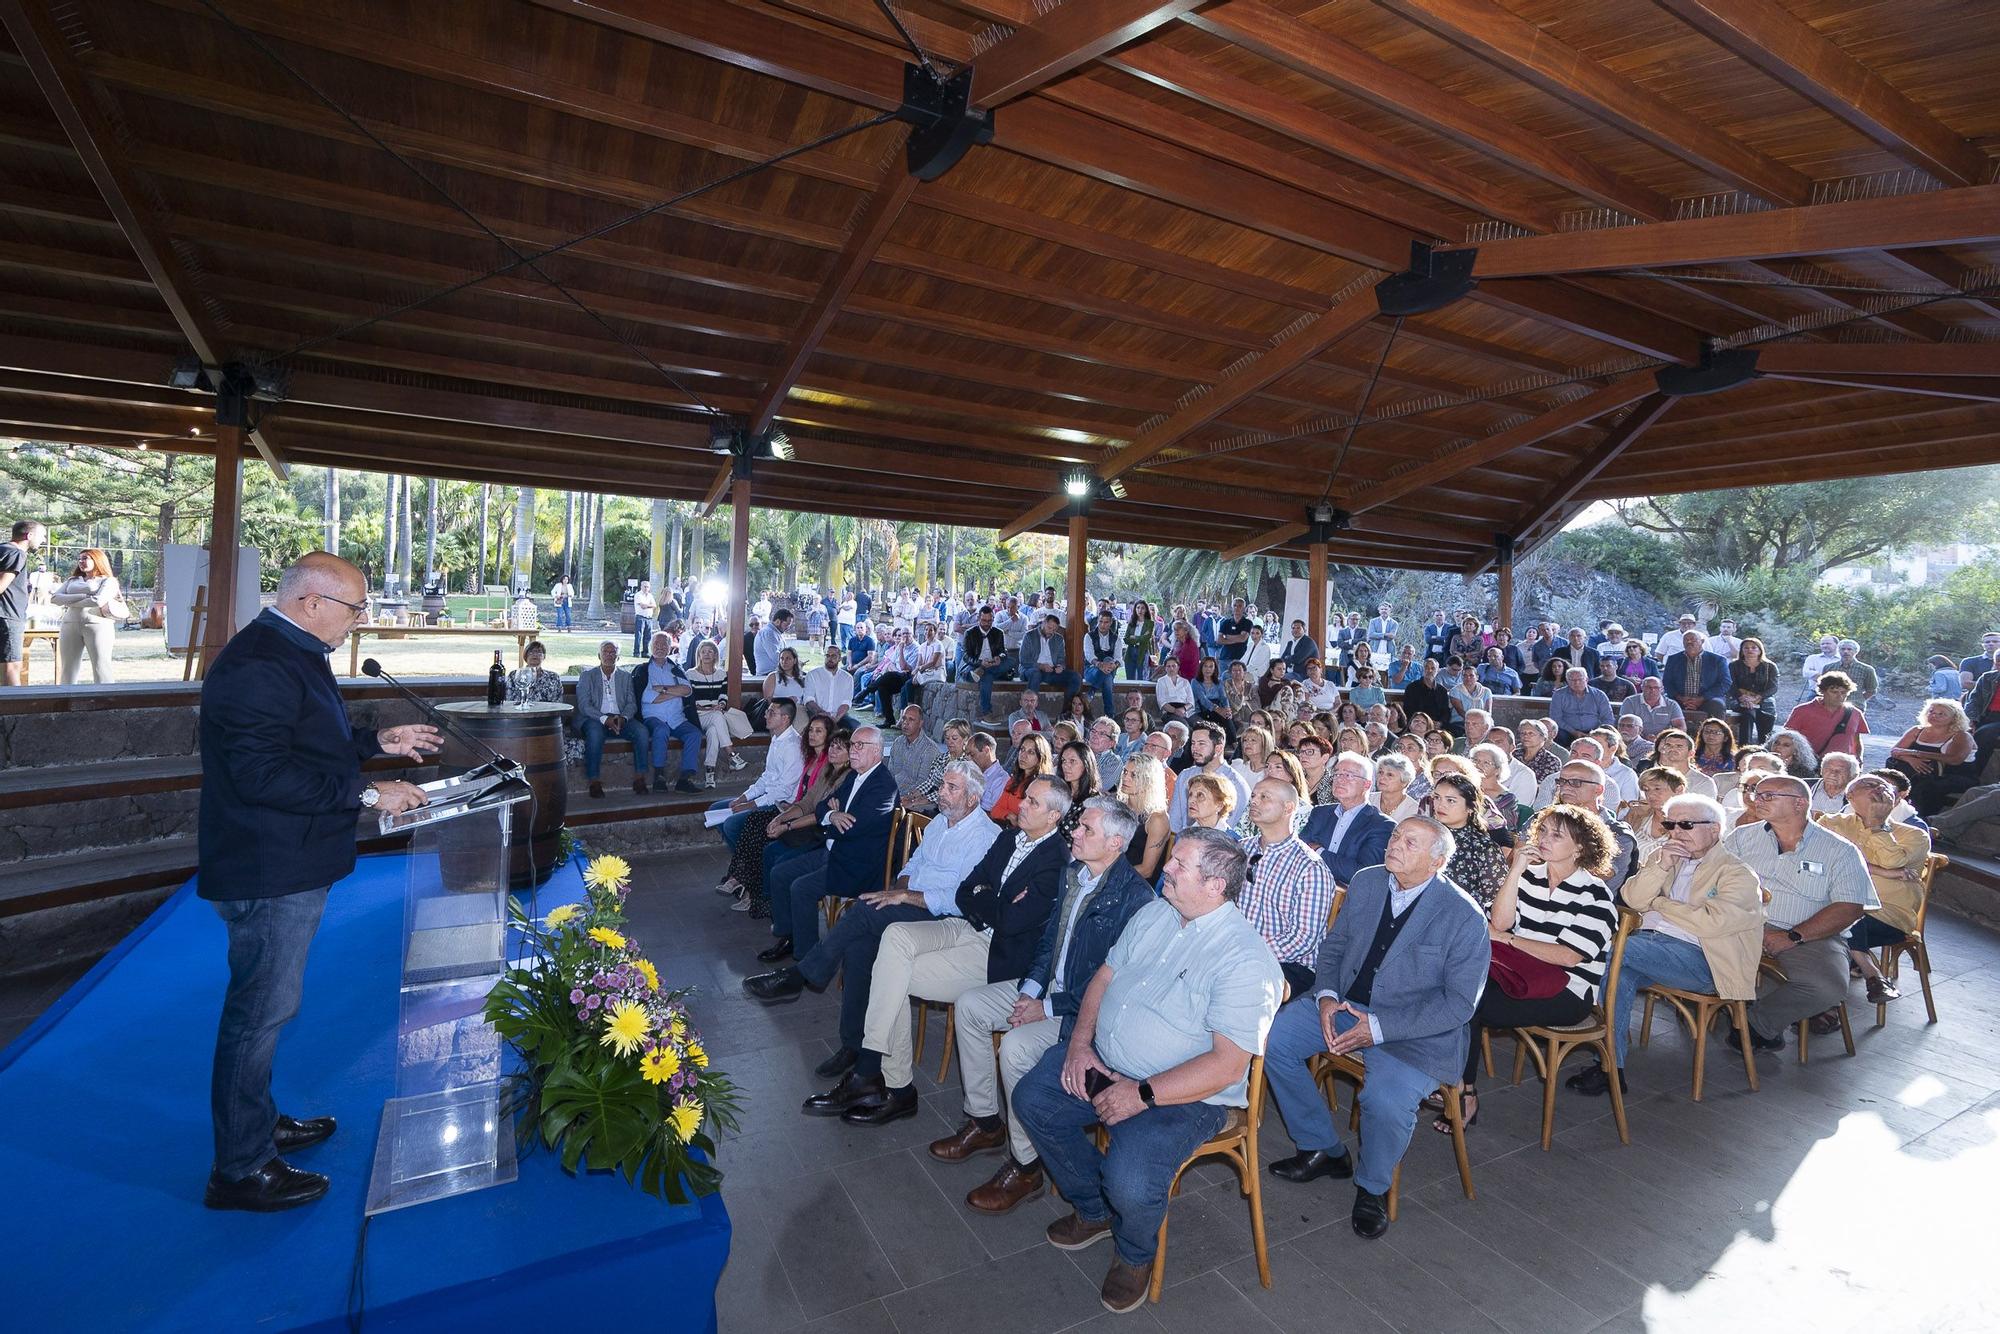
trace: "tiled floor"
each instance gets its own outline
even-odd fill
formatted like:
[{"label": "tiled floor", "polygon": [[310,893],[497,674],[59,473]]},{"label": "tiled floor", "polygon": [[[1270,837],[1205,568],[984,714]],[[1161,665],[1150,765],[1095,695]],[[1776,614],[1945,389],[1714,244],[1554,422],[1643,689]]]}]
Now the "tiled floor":
[{"label": "tiled floor", "polygon": [[[1859,1056],[1846,1059],[1837,1038],[1815,1040],[1811,1065],[1765,1055],[1753,1095],[1732,1052],[1716,1044],[1704,1103],[1689,1102],[1689,1047],[1658,1015],[1652,1047],[1632,1050],[1631,1145],[1619,1146],[1606,1101],[1559,1092],[1554,1150],[1539,1150],[1540,1084],[1488,1081],[1471,1146],[1477,1201],[1462,1198],[1448,1142],[1422,1127],[1404,1167],[1401,1217],[1381,1243],[1360,1241],[1347,1223],[1353,1192],[1345,1181],[1299,1187],[1265,1178],[1273,1287],[1259,1286],[1244,1202],[1225,1169],[1198,1168],[1172,1212],[1164,1299],[1123,1319],[1104,1312],[1096,1295],[1110,1252],[1058,1253],[1041,1235],[1060,1207],[1045,1196],[1000,1219],[973,1214],[961,1200],[997,1163],[937,1164],[923,1146],[960,1122],[956,1075],[937,1085],[938,1030],[933,1023],[920,1115],[876,1131],[800,1115],[797,1104],[820,1085],[811,1068],[831,1050],[836,1000],[831,993],[768,1009],[740,995],[764,931],[710,892],[719,854],[638,859],[631,922],[672,980],[710,988],[693,1006],[716,1060],[745,1090],[744,1132],[723,1153],[735,1242],[718,1298],[724,1334],[801,1328],[894,1334],[1049,1334],[1083,1325],[1223,1331],[1523,1331],[1774,1329],[2000,1329],[1985,1300],[1991,1187],[2000,1170],[2000,938],[1940,915],[1933,927],[1941,1024],[1927,1028],[1915,989],[1876,1031],[1871,1007],[1853,1006]],[[1293,1151],[1274,1113],[1262,1137],[1266,1161]]]}]

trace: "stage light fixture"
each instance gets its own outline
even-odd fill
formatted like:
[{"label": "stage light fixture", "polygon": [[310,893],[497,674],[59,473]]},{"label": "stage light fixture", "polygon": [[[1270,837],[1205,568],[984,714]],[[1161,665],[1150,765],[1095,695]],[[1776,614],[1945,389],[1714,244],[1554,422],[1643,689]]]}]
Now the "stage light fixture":
[{"label": "stage light fixture", "polygon": [[790,461],[794,455],[792,444],[787,433],[781,429],[774,428],[758,436],[755,457],[784,462]]},{"label": "stage light fixture", "polygon": [[710,453],[727,456],[733,452],[736,435],[734,431],[720,427],[711,430],[709,445]]},{"label": "stage light fixture", "polygon": [[1063,488],[1066,495],[1073,500],[1082,500],[1088,498],[1092,492],[1095,478],[1089,473],[1082,470],[1068,474],[1064,479]]},{"label": "stage light fixture", "polygon": [[150,441],[142,440],[138,443],[137,448],[142,451],[146,451],[150,449]]},{"label": "stage light fixture", "polygon": [[1128,494],[1122,479],[1114,478],[1105,483],[1103,489],[1109,493],[1114,499],[1124,500]]}]

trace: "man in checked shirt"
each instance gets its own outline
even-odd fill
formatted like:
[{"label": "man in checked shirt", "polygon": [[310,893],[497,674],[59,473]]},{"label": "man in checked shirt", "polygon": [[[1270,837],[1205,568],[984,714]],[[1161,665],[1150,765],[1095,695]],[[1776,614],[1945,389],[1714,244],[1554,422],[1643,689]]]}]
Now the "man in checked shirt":
[{"label": "man in checked shirt", "polygon": [[1240,838],[1247,858],[1245,885],[1236,905],[1269,945],[1282,966],[1290,997],[1305,994],[1312,986],[1316,959],[1334,899],[1336,882],[1320,857],[1294,831],[1293,812],[1299,796],[1291,783],[1269,778],[1259,780],[1247,803],[1251,829]]}]

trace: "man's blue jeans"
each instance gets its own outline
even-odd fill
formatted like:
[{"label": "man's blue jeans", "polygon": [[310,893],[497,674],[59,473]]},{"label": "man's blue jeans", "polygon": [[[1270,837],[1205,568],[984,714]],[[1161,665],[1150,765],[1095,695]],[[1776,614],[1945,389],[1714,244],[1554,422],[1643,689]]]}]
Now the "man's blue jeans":
[{"label": "man's blue jeans", "polygon": [[1043,689],[1045,683],[1060,687],[1065,696],[1076,692],[1079,682],[1077,674],[1066,669],[1058,670],[1030,666],[1022,669],[1021,678],[1025,686],[1038,692]]},{"label": "man's blue jeans", "polygon": [[[584,763],[585,777],[590,780],[600,779],[603,753],[608,732],[601,718],[585,718],[580,722],[584,746]],[[651,739],[646,723],[639,718],[626,718],[618,735],[632,742],[635,774],[643,776],[649,771]]]},{"label": "man's blue jeans", "polygon": [[[718,826],[722,838],[733,851],[736,847],[742,830],[749,820],[752,810],[733,813]],[[727,809],[732,802],[726,799],[711,804],[709,810],[718,810]]]},{"label": "man's blue jeans", "polygon": [[[1309,1072],[1308,1059],[1326,1051],[1317,998],[1307,994],[1283,1006],[1267,1038],[1265,1069],[1276,1101],[1294,1144],[1302,1151],[1345,1151],[1325,1098]],[[1387,1194],[1396,1167],[1410,1144],[1420,1102],[1439,1087],[1439,1081],[1373,1046],[1360,1050],[1367,1074],[1357,1101],[1361,1112],[1359,1154],[1354,1181],[1373,1194]],[[1345,1032],[1359,1021],[1343,1010],[1335,1017],[1336,1032]]]},{"label": "man's blue jeans", "polygon": [[1625,1065],[1633,1003],[1640,988],[1658,984],[1694,992],[1713,992],[1713,974],[1700,947],[1655,930],[1639,930],[1628,936],[1614,1004],[1613,1025],[1617,1066],[1622,1070]]},{"label": "man's blue jeans", "polygon": [[279,1112],[271,1091],[272,1064],[280,1032],[299,1010],[308,951],[330,892],[323,888],[267,898],[217,901],[212,905],[227,927],[229,981],[222,1008],[212,1071],[211,1104],[215,1148],[214,1171],[231,1182],[255,1173],[278,1155],[272,1140]]},{"label": "man's blue jeans", "polygon": [[1116,668],[1109,672],[1102,671],[1097,665],[1093,664],[1085,669],[1083,676],[1083,682],[1086,687],[1095,687],[1101,692],[1104,715],[1115,717],[1113,688],[1116,677]]},{"label": "man's blue jeans", "polygon": [[1148,1108],[1109,1128],[1109,1148],[1100,1155],[1089,1129],[1099,1120],[1093,1104],[1062,1089],[1061,1074],[1069,1043],[1059,1040],[1015,1086],[1012,1105],[1053,1181],[1081,1219],[1092,1223],[1112,1218],[1114,1242],[1122,1262],[1135,1266],[1149,1265],[1156,1252],[1159,1227],[1167,1209],[1172,1177],[1195,1148],[1223,1128],[1228,1109],[1203,1102]]},{"label": "man's blue jeans", "polygon": [[678,739],[682,749],[680,770],[684,777],[699,772],[704,741],[700,727],[684,717],[676,726],[661,716],[648,720],[651,744],[651,766],[655,771],[664,772],[667,766],[667,755],[670,744]]},{"label": "man's blue jeans", "polygon": [[1003,660],[988,667],[967,667],[966,672],[977,672],[981,715],[990,714],[992,707],[992,691],[995,682],[1012,679],[1012,673],[1007,663]]}]

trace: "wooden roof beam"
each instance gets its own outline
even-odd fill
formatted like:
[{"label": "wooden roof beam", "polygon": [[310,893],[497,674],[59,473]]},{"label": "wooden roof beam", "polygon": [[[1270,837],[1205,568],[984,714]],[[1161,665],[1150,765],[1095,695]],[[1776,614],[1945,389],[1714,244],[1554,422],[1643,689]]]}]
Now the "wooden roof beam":
[{"label": "wooden roof beam", "polygon": [[1707,35],[1731,54],[1745,60],[1906,161],[1920,167],[1947,184],[1973,185],[1982,183],[1989,168],[1984,154],[1821,34],[1773,0],[1655,0],[1663,7]]},{"label": "wooden roof beam", "polygon": [[[0,0],[0,19],[85,168],[184,336],[204,365],[223,364],[225,347],[209,315],[200,308],[201,292],[180,261],[144,193],[142,184],[114,150],[117,138],[113,125],[71,56],[68,44],[45,10],[31,0]],[[253,446],[277,475],[286,476],[286,462],[262,427],[249,432]]]},{"label": "wooden roof beam", "polygon": [[972,59],[972,104],[984,108],[996,107],[1050,83],[1125,44],[1142,37],[1196,7],[1205,0],[1068,0]]},{"label": "wooden roof beam", "polygon": [[1646,396],[1655,389],[1652,372],[1644,371],[1623,376],[1601,389],[1518,426],[1469,443],[1394,476],[1359,494],[1348,508],[1352,513],[1361,513],[1504,456],[1523,445],[1544,440]]},{"label": "wooden roof beam", "polygon": [[1485,279],[1640,268],[1653,268],[1887,249],[1985,243],[2000,238],[2000,185],[1979,185],[1908,195],[1544,236],[1508,238],[1479,246],[1474,276]]},{"label": "wooden roof beam", "polygon": [[2000,342],[1980,343],[1912,344],[1772,344],[1759,348],[1758,368],[1772,375],[1788,372],[1928,375],[1933,376],[2000,376]]},{"label": "wooden roof beam", "polygon": [[1769,377],[1789,381],[1984,402],[2000,402],[2000,377],[1892,376],[1871,377],[1860,375],[1785,373]]}]

